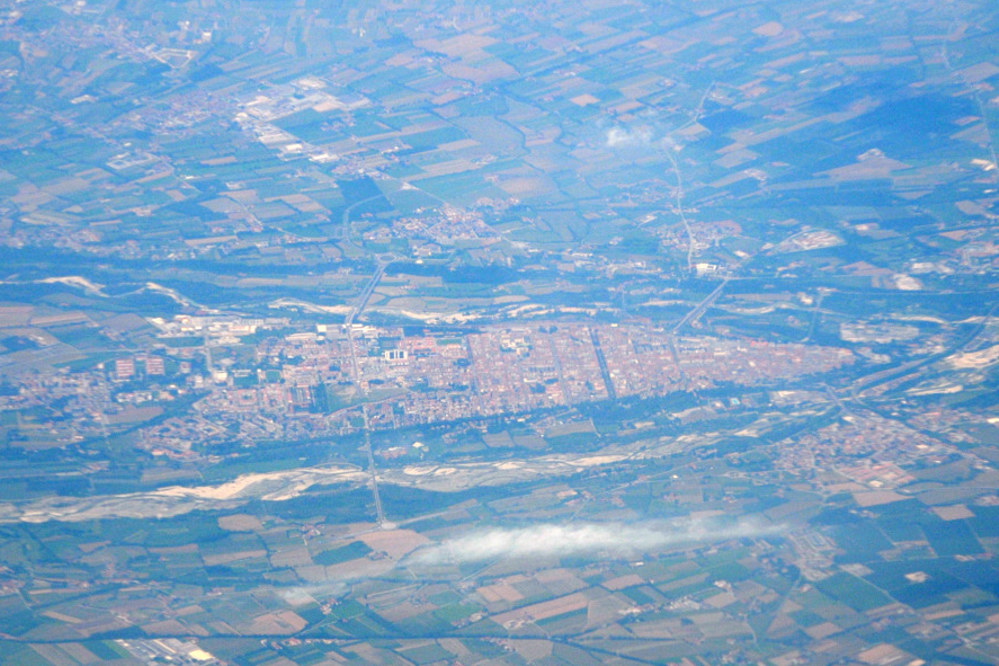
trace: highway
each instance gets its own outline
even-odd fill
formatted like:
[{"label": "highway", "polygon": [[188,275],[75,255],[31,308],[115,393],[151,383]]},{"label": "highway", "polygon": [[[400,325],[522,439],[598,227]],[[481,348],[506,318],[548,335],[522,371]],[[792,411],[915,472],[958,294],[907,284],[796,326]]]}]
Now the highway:
[{"label": "highway", "polygon": [[699,318],[714,301],[718,298],[728,282],[732,279],[731,276],[726,276],[710,294],[701,301],[673,327],[672,332],[675,334],[685,325]]},{"label": "highway", "polygon": [[373,292],[384,273],[387,262],[384,263],[379,260],[377,268],[369,281],[362,290],[358,297],[358,301],[346,319],[345,324],[349,327],[366,306]]},{"label": "highway", "polygon": [[374,501],[377,521],[380,526],[386,529],[391,529],[394,525],[386,520],[379,490],[376,464],[371,443],[369,421],[367,406],[368,391],[362,377],[360,365],[357,358],[353,332],[353,323],[356,317],[363,311],[381,278],[390,259],[386,261],[379,259],[377,267],[373,275],[359,295],[355,305],[346,319],[344,326],[347,336],[353,377],[361,392],[364,441],[364,447],[368,463],[368,470]]},{"label": "highway", "polygon": [[378,194],[356,202],[348,206],[343,212],[341,218],[341,238],[347,244],[353,245],[356,248],[360,249],[351,238],[351,234],[350,217],[355,208],[367,203],[383,197],[384,195],[380,193]]}]

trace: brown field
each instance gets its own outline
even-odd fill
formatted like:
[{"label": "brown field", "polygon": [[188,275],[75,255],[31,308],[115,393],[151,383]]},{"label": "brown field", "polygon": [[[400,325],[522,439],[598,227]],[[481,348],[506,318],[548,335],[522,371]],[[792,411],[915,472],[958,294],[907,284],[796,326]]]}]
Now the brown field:
[{"label": "brown field", "polygon": [[245,559],[265,557],[268,551],[261,549],[257,550],[251,550],[232,553],[223,553],[215,555],[209,555],[203,556],[204,561],[206,566],[212,566],[222,564],[226,564]]},{"label": "brown field", "polygon": [[387,553],[392,559],[397,559],[430,542],[428,538],[412,530],[400,529],[396,530],[372,532],[357,537],[374,551]]},{"label": "brown field", "polygon": [[971,518],[975,515],[968,509],[966,505],[960,504],[959,505],[935,507],[930,509],[942,519],[947,521]]},{"label": "brown field", "polygon": [[637,574],[629,574],[629,575],[618,577],[605,582],[602,586],[610,590],[619,590],[638,585],[644,584],[644,579]]},{"label": "brown field", "polygon": [[299,632],[309,624],[300,616],[289,610],[261,615],[255,618],[244,633],[257,634],[290,634]]},{"label": "brown field", "polygon": [[508,584],[496,584],[488,586],[482,587],[477,590],[478,594],[489,603],[496,603],[501,601],[514,602],[518,601],[524,598],[522,594]]},{"label": "brown field", "polygon": [[881,491],[859,492],[854,493],[854,499],[860,506],[865,507],[881,505],[907,499],[906,497],[890,490],[885,490]]},{"label": "brown field", "polygon": [[566,596],[528,606],[494,616],[492,620],[501,625],[510,622],[527,619],[534,621],[546,619],[588,607],[589,600],[584,593],[575,593]]},{"label": "brown field", "polygon": [[257,517],[246,514],[237,514],[235,515],[223,516],[219,518],[218,523],[221,528],[232,531],[259,531],[264,528]]}]

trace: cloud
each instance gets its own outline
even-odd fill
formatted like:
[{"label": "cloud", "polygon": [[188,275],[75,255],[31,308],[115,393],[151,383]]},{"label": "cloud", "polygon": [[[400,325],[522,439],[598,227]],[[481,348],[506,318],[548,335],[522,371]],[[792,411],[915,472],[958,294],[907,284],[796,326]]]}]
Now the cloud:
[{"label": "cloud", "polygon": [[606,146],[612,148],[634,146],[645,146],[650,145],[653,139],[652,131],[646,127],[641,127],[633,129],[627,129],[619,127],[614,127],[606,131],[605,138]]},{"label": "cloud", "polygon": [[762,536],[782,531],[781,526],[768,526],[758,521],[746,520],[731,524],[705,520],[674,523],[659,522],[635,523],[545,524],[523,528],[482,530],[426,548],[414,554],[412,562],[418,564],[465,563],[499,559],[525,559],[545,557],[586,556],[605,556],[626,557],[681,544],[717,542],[733,538]]},{"label": "cloud", "polygon": [[349,587],[343,582],[332,582],[309,585],[277,588],[273,591],[288,603],[292,605],[304,605],[333,597],[343,596],[349,591]]}]

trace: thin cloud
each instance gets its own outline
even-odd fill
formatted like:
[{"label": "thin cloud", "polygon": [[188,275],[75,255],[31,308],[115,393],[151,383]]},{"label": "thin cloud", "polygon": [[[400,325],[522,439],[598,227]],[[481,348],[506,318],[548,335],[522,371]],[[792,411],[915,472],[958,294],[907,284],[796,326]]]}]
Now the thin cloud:
[{"label": "thin cloud", "polygon": [[482,530],[426,548],[413,555],[413,562],[418,564],[471,563],[495,559],[526,559],[546,557],[585,556],[606,556],[627,557],[680,544],[717,542],[735,538],[763,536],[781,531],[781,526],[768,526],[756,521],[747,520],[727,525],[710,521],[689,521],[677,524],[663,523],[624,524],[620,523],[560,524],[546,524],[523,528]]},{"label": "thin cloud", "polygon": [[613,148],[633,146],[646,146],[651,144],[653,137],[651,130],[645,127],[631,129],[627,129],[620,127],[613,127],[605,132],[605,142],[607,147]]},{"label": "thin cloud", "polygon": [[277,588],[273,591],[290,605],[304,605],[333,597],[344,596],[350,589],[345,583],[338,582],[303,585],[284,588]]}]

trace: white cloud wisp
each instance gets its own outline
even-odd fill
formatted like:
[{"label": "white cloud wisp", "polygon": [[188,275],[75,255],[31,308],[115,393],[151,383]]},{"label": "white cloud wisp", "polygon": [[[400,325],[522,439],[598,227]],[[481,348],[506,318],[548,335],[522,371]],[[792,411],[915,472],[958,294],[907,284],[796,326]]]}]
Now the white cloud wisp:
[{"label": "white cloud wisp", "polygon": [[545,557],[588,556],[628,557],[680,544],[717,542],[735,538],[763,536],[780,532],[783,527],[766,525],[757,521],[745,520],[731,525],[712,521],[689,521],[676,524],[663,522],[630,524],[612,523],[566,524],[545,524],[523,528],[482,530],[426,548],[414,554],[411,562],[418,564],[468,563],[497,559],[525,559]]},{"label": "white cloud wisp", "polygon": [[646,127],[641,127],[633,129],[628,129],[620,127],[615,127],[606,131],[605,136],[605,147],[614,148],[632,146],[647,146],[651,144],[653,139],[652,131]]}]

